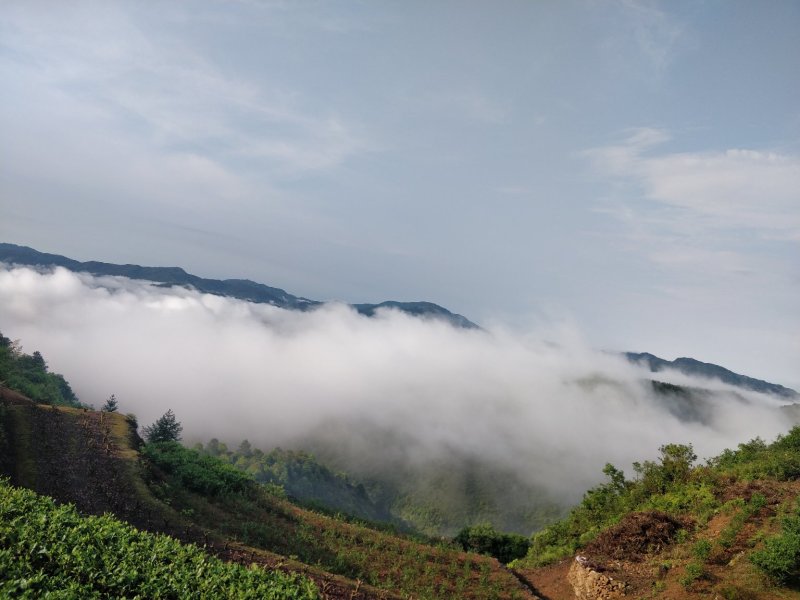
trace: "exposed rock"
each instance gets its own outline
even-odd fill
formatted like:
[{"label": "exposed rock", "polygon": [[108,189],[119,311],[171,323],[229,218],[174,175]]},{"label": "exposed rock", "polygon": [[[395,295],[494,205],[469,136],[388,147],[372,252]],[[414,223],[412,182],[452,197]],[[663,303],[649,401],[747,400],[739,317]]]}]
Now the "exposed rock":
[{"label": "exposed rock", "polygon": [[579,600],[609,600],[624,597],[626,588],[625,582],[616,580],[591,568],[585,557],[577,556],[569,570],[567,578],[575,593],[575,597]]}]

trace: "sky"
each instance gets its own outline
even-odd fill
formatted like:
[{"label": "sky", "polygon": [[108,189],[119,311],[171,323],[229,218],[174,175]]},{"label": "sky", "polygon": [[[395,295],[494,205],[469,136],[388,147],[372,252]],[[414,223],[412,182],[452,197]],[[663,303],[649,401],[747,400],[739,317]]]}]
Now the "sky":
[{"label": "sky", "polygon": [[8,0],[0,8],[0,240],[85,260],[181,267],[204,277],[253,279],[311,299],[363,302],[428,299],[484,325],[531,331],[556,323],[575,329],[592,348],[651,352],[667,358],[690,356],[800,389],[800,73],[800,4],[794,1],[748,2],[731,1],[327,2],[296,1],[56,2]]}]

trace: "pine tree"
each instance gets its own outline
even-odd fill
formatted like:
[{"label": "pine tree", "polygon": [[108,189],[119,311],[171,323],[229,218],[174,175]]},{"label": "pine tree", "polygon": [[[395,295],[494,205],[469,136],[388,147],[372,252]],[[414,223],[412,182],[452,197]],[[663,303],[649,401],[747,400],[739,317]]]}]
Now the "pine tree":
[{"label": "pine tree", "polygon": [[177,442],[181,440],[182,425],[177,421],[173,412],[170,409],[152,425],[144,427],[143,432],[145,438],[148,443],[166,442],[173,441]]},{"label": "pine tree", "polygon": [[106,401],[101,410],[105,412],[116,412],[118,408],[118,401],[113,393]]}]

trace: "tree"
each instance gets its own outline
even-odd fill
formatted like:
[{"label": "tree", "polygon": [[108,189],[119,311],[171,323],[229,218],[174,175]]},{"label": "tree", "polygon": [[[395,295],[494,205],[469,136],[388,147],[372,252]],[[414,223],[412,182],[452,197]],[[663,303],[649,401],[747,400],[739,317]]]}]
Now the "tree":
[{"label": "tree", "polygon": [[667,479],[672,482],[684,482],[687,480],[693,464],[697,460],[697,456],[694,452],[691,444],[687,445],[677,444],[668,444],[660,447],[662,468]]},{"label": "tree", "polygon": [[113,393],[106,401],[101,410],[105,412],[116,412],[118,408],[118,401]]},{"label": "tree", "polygon": [[144,427],[143,431],[145,439],[148,443],[167,442],[173,441],[176,442],[181,440],[182,425],[177,421],[173,412],[170,409],[152,425]]},{"label": "tree", "polygon": [[497,532],[490,524],[480,524],[463,528],[453,540],[465,550],[489,555],[494,557],[504,564],[525,556],[530,546],[529,538],[516,534],[506,534]]},{"label": "tree", "polygon": [[246,438],[241,443],[237,451],[237,453],[247,458],[251,457],[253,453],[252,447],[250,443]]},{"label": "tree", "polygon": [[32,355],[32,361],[35,366],[36,367],[46,372],[47,370],[47,366],[45,361],[43,357],[39,351],[34,351]]},{"label": "tree", "polygon": [[206,453],[212,456],[219,456],[220,452],[220,441],[216,438],[212,438],[207,444],[205,448]]},{"label": "tree", "polygon": [[649,460],[643,463],[633,462],[634,470],[640,478],[644,490],[649,494],[664,493],[670,489],[676,484],[681,484],[687,482],[691,473],[692,466],[697,457],[693,450],[692,445],[672,444],[667,444],[660,447],[660,464]]}]

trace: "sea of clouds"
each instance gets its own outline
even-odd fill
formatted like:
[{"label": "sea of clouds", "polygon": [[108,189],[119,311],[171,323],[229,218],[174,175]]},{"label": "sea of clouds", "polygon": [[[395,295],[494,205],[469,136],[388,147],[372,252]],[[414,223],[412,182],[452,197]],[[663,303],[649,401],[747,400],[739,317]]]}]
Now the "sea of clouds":
[{"label": "sea of clouds", "polygon": [[361,454],[374,464],[384,456],[423,464],[447,453],[478,456],[515,470],[532,482],[545,482],[552,493],[573,496],[601,479],[601,468],[607,461],[627,469],[632,461],[655,457],[659,445],[672,442],[691,443],[702,458],[757,436],[770,440],[791,426],[777,407],[785,401],[672,372],[658,373],[657,379],[715,391],[707,399],[710,418],[689,423],[671,412],[653,395],[649,372],[616,354],[590,349],[573,327],[556,324],[530,332],[490,329],[459,329],[441,321],[415,318],[391,309],[367,319],[344,304],[330,304],[306,313],[126,279],[0,265],[0,333],[21,341],[25,352],[41,351],[52,370],[64,374],[81,400],[99,407],[110,394],[116,394],[122,411],[134,413],[146,425],[171,408],[183,425],[186,441],[220,438],[234,444],[246,437],[256,447],[293,446],[316,435],[335,435],[351,455]]}]

